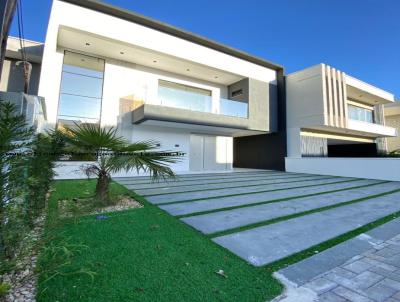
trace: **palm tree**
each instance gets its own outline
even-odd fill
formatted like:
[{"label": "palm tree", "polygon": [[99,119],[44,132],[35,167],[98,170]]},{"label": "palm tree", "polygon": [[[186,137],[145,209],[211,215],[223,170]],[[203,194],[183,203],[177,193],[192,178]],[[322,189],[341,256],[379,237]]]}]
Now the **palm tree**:
[{"label": "palm tree", "polygon": [[134,170],[149,173],[153,179],[166,178],[172,178],[176,176],[170,168],[168,164],[175,163],[181,155],[179,152],[165,152],[156,150],[158,143],[150,140],[130,143],[121,137],[118,137],[115,128],[102,128],[95,124],[77,124],[73,127],[65,127],[65,138],[69,151],[76,152],[86,159],[89,157],[96,160],[93,163],[87,164],[82,167],[88,177],[93,176],[97,176],[96,193],[96,199],[104,204],[110,203],[109,186],[111,179],[111,174],[123,170],[127,171]]}]

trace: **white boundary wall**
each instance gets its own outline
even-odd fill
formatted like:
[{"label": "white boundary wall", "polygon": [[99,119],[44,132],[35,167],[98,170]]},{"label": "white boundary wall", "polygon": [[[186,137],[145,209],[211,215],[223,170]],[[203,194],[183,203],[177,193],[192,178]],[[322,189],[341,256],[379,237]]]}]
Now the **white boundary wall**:
[{"label": "white boundary wall", "polygon": [[[62,162],[56,162],[56,166],[53,170],[56,174],[54,178],[54,179],[58,180],[65,179],[86,179],[87,177],[85,173],[83,172],[82,167],[83,166],[92,163],[90,162],[64,161]],[[113,174],[114,177],[137,176],[139,175],[135,171],[131,171],[127,173],[124,171],[120,172],[122,173]],[[144,174],[139,174],[142,175],[146,175]]]},{"label": "white boundary wall", "polygon": [[400,158],[327,158],[311,157],[307,158],[295,157],[286,157],[285,160],[286,172],[293,172],[326,175],[331,175],[349,177],[353,177],[385,180],[396,181],[400,181]]}]

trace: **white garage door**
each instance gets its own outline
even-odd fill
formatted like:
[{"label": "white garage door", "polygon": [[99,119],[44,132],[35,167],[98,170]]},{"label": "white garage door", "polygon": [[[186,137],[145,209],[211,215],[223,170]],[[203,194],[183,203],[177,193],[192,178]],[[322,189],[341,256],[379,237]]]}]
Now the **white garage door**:
[{"label": "white garage door", "polygon": [[189,160],[190,170],[195,171],[199,171],[204,170],[208,171],[215,170],[225,170],[232,169],[233,151],[233,137],[215,136],[192,134],[190,138],[190,153]]}]

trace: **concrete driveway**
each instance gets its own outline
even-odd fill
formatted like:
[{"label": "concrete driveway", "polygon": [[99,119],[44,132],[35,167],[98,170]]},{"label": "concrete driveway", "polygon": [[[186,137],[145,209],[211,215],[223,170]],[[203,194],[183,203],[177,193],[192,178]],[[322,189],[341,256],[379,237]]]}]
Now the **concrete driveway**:
[{"label": "concrete driveway", "polygon": [[318,244],[400,210],[400,183],[374,180],[291,173],[261,170],[243,170],[234,172],[220,173],[186,174],[173,181],[152,182],[148,177],[116,178],[116,181],[146,198],[150,202],[210,237],[216,243],[226,248],[255,266],[263,266]]}]

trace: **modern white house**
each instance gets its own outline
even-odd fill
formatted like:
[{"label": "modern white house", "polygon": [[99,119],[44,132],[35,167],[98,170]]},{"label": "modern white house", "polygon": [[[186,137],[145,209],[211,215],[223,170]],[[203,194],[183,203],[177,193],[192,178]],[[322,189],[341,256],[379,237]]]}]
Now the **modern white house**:
[{"label": "modern white house", "polygon": [[[92,123],[107,127],[116,127],[120,135],[130,141],[155,140],[160,143],[160,150],[179,151],[185,154],[180,162],[171,166],[176,172],[205,171],[230,171],[233,167],[282,170],[305,173],[400,180],[400,160],[380,156],[393,149],[393,142],[397,142],[400,114],[393,94],[373,86],[325,64],[319,64],[285,76],[283,67],[208,39],[132,12],[93,0],[53,0],[44,49],[42,44],[27,44],[33,48],[42,47],[40,82],[33,86],[41,100],[45,100],[44,112],[47,118],[46,128],[59,128],[76,123]],[[61,177],[74,178],[82,162],[66,162],[57,169]],[[4,79],[9,78],[12,69],[5,67],[0,85],[0,90],[12,91]],[[9,53],[19,54],[18,45],[11,38]]]},{"label": "modern white house", "polygon": [[392,170],[393,178],[399,178],[399,172],[394,169],[393,160],[398,164],[397,159],[375,158],[387,152],[386,138],[397,137],[397,129],[386,125],[385,122],[384,105],[395,103],[394,95],[348,75],[341,71],[324,64],[319,64],[286,76],[287,140],[286,170],[293,172],[304,172],[322,174],[377,178],[387,175]]},{"label": "modern white house", "polygon": [[[282,67],[179,29],[121,9],[94,1],[54,0],[52,7],[47,32],[38,94],[46,99],[48,126],[61,128],[72,123],[96,123],[106,127],[117,127],[120,134],[130,141],[149,140],[159,141],[161,150],[180,151],[185,153],[184,159],[173,167],[175,171],[228,170],[232,168],[235,156],[243,162],[247,160],[240,157],[241,141],[234,142],[235,138],[261,135],[267,141],[267,134],[278,132],[277,109],[281,98],[278,85],[283,79]],[[261,150],[254,150],[253,157]]]}]

